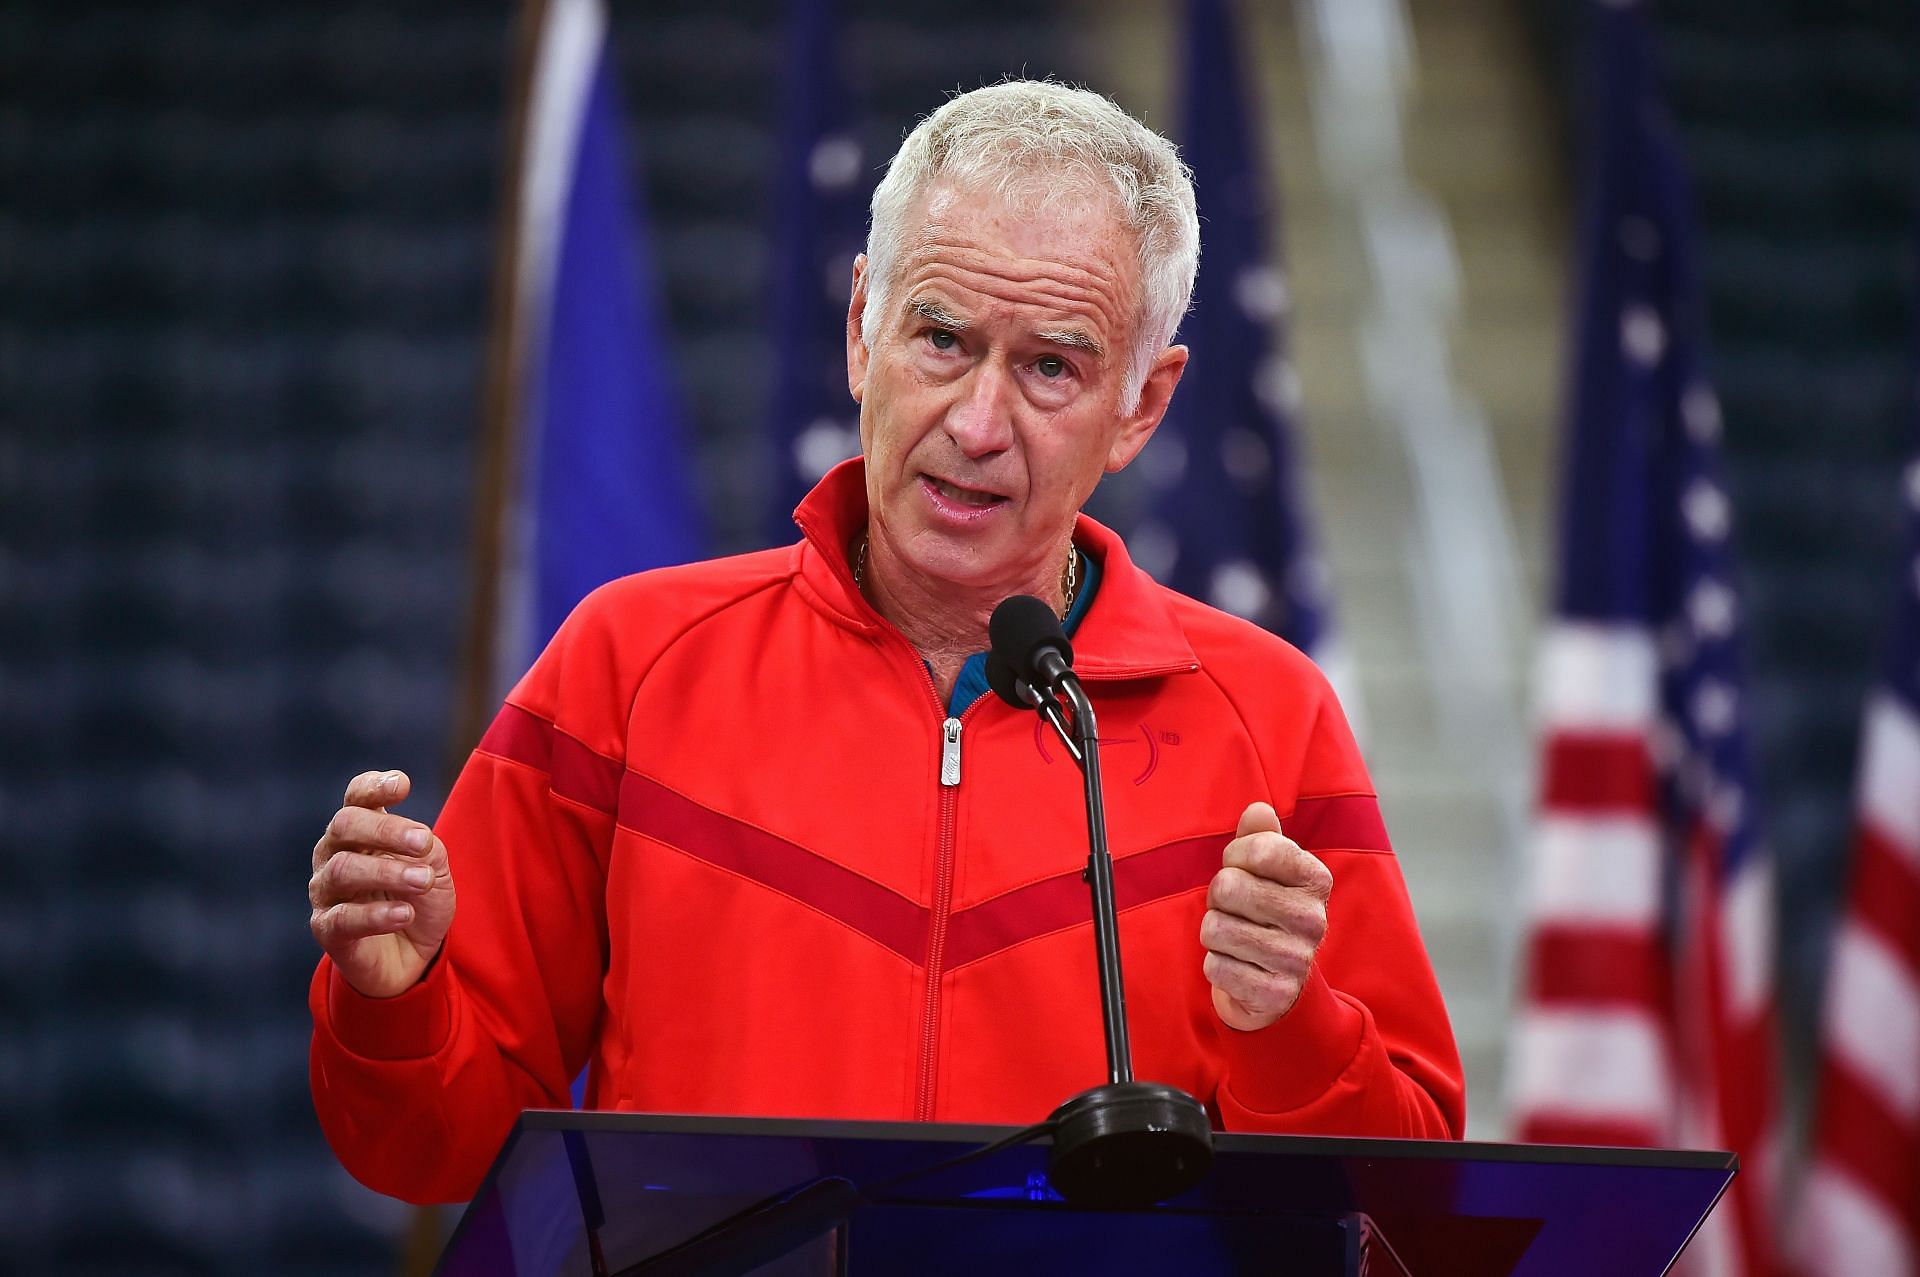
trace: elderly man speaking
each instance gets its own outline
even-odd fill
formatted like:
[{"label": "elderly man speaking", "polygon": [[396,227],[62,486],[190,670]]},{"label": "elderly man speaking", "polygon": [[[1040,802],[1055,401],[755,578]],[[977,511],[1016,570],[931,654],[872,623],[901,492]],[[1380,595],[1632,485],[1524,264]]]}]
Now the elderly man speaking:
[{"label": "elderly man speaking", "polygon": [[520,1109],[562,1105],[584,1066],[589,1107],[682,1113],[1029,1123],[1104,1075],[1103,1037],[1084,886],[1085,829],[1077,769],[1035,717],[982,692],[988,616],[1010,594],[1037,595],[1061,614],[1108,740],[1106,799],[1138,1075],[1185,1088],[1228,1130],[1457,1138],[1465,1111],[1458,1052],[1366,774],[1335,696],[1307,658],[1273,635],[1155,584],[1112,533],[1079,512],[1103,475],[1124,468],[1151,439],[1189,358],[1171,339],[1190,297],[1199,246],[1194,194],[1173,146],[1097,94],[1025,81],[958,95],[912,130],[874,195],[867,253],[855,263],[846,331],[849,389],[861,408],[862,457],[831,471],[796,511],[797,545],[620,579],[586,598],[505,702],[431,829],[384,810],[408,794],[401,773],[360,775],[313,853],[311,929],[325,951],[311,986],[313,1091],[325,1132],[347,1168],[371,1187],[419,1202],[470,1196]]}]

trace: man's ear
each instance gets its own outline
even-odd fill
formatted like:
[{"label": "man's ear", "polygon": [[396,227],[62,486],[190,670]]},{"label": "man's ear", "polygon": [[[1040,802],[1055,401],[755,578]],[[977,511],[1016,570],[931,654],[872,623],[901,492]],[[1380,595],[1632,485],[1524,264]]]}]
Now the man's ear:
[{"label": "man's ear", "polygon": [[1146,444],[1162,420],[1188,360],[1188,348],[1174,344],[1161,352],[1147,373],[1136,409],[1123,420],[1106,459],[1105,469],[1110,474],[1125,468]]},{"label": "man's ear", "polygon": [[867,257],[864,253],[856,256],[853,267],[850,301],[846,324],[847,372],[850,395],[857,402],[862,401],[869,355],[863,332],[863,315],[867,298]]}]

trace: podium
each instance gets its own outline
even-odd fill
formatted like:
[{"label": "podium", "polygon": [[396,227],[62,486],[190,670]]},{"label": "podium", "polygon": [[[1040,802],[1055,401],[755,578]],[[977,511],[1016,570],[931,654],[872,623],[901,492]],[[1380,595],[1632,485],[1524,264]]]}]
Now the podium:
[{"label": "podium", "polygon": [[[1665,1272],[1730,1182],[1738,1166],[1731,1153],[1286,1136],[1216,1134],[1213,1171],[1203,1184],[1166,1204],[1138,1211],[1090,1211],[1067,1206],[1046,1184],[1046,1138],[991,1149],[1017,1132],[1010,1127],[527,1111],[459,1224],[437,1271],[445,1277],[625,1277],[715,1270],[713,1238],[735,1259],[721,1270],[789,1277],[847,1274],[1208,1273],[1402,1277],[1637,1277]],[[709,1246],[688,1257],[693,1238]]]}]

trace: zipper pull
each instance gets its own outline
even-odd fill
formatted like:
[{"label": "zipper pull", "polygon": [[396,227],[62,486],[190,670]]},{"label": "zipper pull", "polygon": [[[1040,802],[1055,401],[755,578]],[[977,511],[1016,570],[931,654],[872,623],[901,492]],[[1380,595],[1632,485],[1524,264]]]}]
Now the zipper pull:
[{"label": "zipper pull", "polygon": [[947,717],[943,723],[943,738],[940,775],[940,784],[945,787],[957,786],[960,782],[961,770],[960,744],[962,723],[958,717]]}]

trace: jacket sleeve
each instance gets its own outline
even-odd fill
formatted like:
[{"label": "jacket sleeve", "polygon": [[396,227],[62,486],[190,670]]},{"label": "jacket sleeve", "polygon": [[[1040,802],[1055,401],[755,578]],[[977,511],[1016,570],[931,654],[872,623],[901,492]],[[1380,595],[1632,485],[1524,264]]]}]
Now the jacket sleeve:
[{"label": "jacket sleeve", "polygon": [[322,1129],[345,1168],[370,1188],[415,1202],[464,1200],[473,1194],[522,1108],[568,1106],[570,1084],[587,1061],[599,1016],[607,947],[603,886],[620,777],[631,671],[621,670],[604,592],[583,603],[510,696],[457,780],[435,827],[447,848],[456,894],[455,919],[446,944],[421,984],[390,1000],[356,994],[324,956],[311,982],[310,1082]]},{"label": "jacket sleeve", "polygon": [[[1242,1033],[1215,1019],[1226,1069],[1215,1098],[1223,1123],[1231,1130],[1381,1137],[1460,1138],[1465,1126],[1465,1088],[1457,1047],[1406,888],[1356,745],[1330,686],[1309,666],[1311,728],[1301,745],[1267,761],[1283,831],[1329,866],[1334,881],[1325,936],[1299,999],[1284,1017],[1263,1029]],[[1288,791],[1296,795],[1290,807],[1281,799]]]}]

